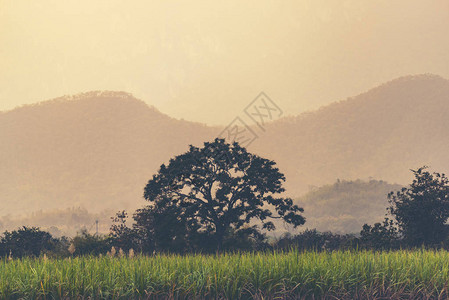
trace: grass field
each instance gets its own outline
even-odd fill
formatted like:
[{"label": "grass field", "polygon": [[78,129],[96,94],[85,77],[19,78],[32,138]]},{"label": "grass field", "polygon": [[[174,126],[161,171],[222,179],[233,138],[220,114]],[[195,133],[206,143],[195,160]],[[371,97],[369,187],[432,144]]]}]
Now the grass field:
[{"label": "grass field", "polygon": [[198,255],[182,256],[171,255],[137,256],[132,258],[88,257],[65,259],[15,259],[11,261],[4,259],[0,262],[0,299],[30,298],[53,299],[108,298],[112,299],[145,298],[196,298],[223,298],[227,299],[246,298],[268,299],[277,298],[293,298],[316,299],[336,297],[342,299],[422,298],[448,298],[449,254],[445,251],[418,251],[372,252],[306,252],[225,254],[217,256]]}]

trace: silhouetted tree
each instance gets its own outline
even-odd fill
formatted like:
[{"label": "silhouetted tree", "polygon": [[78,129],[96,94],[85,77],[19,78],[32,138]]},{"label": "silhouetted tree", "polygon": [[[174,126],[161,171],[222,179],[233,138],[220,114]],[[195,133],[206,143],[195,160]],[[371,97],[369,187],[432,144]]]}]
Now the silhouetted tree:
[{"label": "silhouetted tree", "polygon": [[186,220],[179,217],[181,209],[177,206],[165,201],[163,206],[159,203],[139,209],[134,213],[133,217],[134,221],[131,228],[127,224],[128,214],[124,211],[119,211],[113,219],[113,224],[110,229],[111,231],[110,235],[113,245],[126,250],[132,249],[142,252],[150,253],[154,251],[166,251],[179,253],[197,250],[202,250],[202,242],[200,236],[206,241],[205,233],[199,233],[197,228],[189,228]]},{"label": "silhouetted tree", "polygon": [[153,250],[160,251],[183,252],[191,250],[191,245],[189,245],[189,233],[196,230],[188,230],[188,225],[186,221],[180,217],[181,213],[180,208],[168,202],[164,202],[164,206],[160,203],[137,210],[134,216],[135,223],[134,228],[141,241],[143,250],[146,251]]},{"label": "silhouetted tree", "polygon": [[42,253],[52,251],[57,248],[58,240],[53,238],[50,233],[43,231],[36,227],[27,227],[25,226],[19,229],[10,232],[6,230],[0,240],[0,256],[6,256],[11,253],[13,257],[34,256],[38,256]]},{"label": "silhouetted tree", "polygon": [[269,219],[274,218],[281,219],[295,226],[301,225],[306,221],[300,213],[303,209],[294,204],[291,198],[278,197],[284,190],[282,184],[285,180],[284,176],[275,166],[275,162],[260,157],[250,153],[236,142],[232,144],[227,143],[222,139],[215,139],[215,142],[205,142],[203,149],[191,146],[189,151],[170,160],[168,165],[161,165],[159,172],[149,181],[144,190],[144,198],[152,203],[157,208],[176,207],[178,220],[185,222],[188,228],[198,228],[199,232],[210,233],[218,248],[222,248],[225,237],[230,230],[236,232],[251,221],[257,219],[262,222],[263,229],[272,230],[276,227]]},{"label": "silhouetted tree", "polygon": [[81,230],[81,232],[71,240],[75,250],[74,255],[84,255],[89,254],[94,255],[105,254],[111,247],[111,242],[109,237],[90,234],[87,230]]},{"label": "silhouetted tree", "polygon": [[376,223],[372,226],[364,223],[362,230],[360,234],[361,235],[360,239],[364,247],[372,249],[390,249],[394,248],[398,246],[399,235],[397,227],[394,225],[394,221],[386,217],[382,223]]},{"label": "silhouetted tree", "polygon": [[111,218],[113,223],[110,228],[110,234],[111,242],[114,247],[121,248],[126,251],[129,251],[129,249],[133,248],[133,250],[141,250],[140,242],[141,240],[138,235],[137,231],[133,228],[127,226],[127,222],[128,216],[126,211],[123,210],[116,213],[116,216]]},{"label": "silhouetted tree", "polygon": [[261,233],[256,226],[248,227],[250,226],[246,226],[238,230],[231,229],[225,237],[223,243],[223,250],[230,251],[242,251],[240,250],[248,251],[252,251],[268,249],[271,248],[267,242],[266,235]]},{"label": "silhouetted tree", "polygon": [[400,231],[405,241],[411,246],[428,245],[436,245],[441,243],[447,238],[448,230],[446,223],[449,217],[449,182],[445,174],[426,172],[427,167],[422,167],[416,170],[411,170],[415,177],[411,185],[395,193],[391,192],[388,196],[390,204],[388,210],[395,218]]},{"label": "silhouetted tree", "polygon": [[[126,222],[127,216],[126,212],[119,212],[114,219],[114,224],[111,228],[111,232],[112,244],[118,248],[127,249],[132,248],[142,252],[151,253],[154,251],[161,252],[174,252],[178,253],[195,252],[212,252],[216,250],[215,243],[211,243],[211,238],[213,238],[213,233],[199,230],[195,223],[189,225],[187,221],[179,217],[181,213],[180,207],[175,205],[163,206],[165,207],[149,206],[145,207],[136,211],[133,216],[134,220],[132,227],[127,227]],[[267,249],[266,236],[258,231],[255,225],[252,227],[246,226],[238,230],[230,229],[224,237],[222,250],[258,250]]]},{"label": "silhouetted tree", "polygon": [[350,234],[337,234],[329,232],[320,232],[315,229],[310,230],[308,229],[296,235],[292,235],[289,233],[284,234],[281,238],[274,243],[274,247],[278,249],[290,249],[293,247],[297,249],[303,250],[324,251],[324,250],[329,251],[341,249],[355,249],[357,245],[357,240],[354,235]]}]

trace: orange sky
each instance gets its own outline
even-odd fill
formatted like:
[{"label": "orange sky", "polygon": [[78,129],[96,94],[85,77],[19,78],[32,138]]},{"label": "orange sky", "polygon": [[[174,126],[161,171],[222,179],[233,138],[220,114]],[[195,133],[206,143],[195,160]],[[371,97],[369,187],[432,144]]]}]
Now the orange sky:
[{"label": "orange sky", "polygon": [[227,124],[261,91],[265,91],[286,113],[295,115],[327,103],[355,95],[379,84],[403,75],[422,73],[434,73],[449,78],[449,2],[445,0],[375,0],[239,1],[104,1],[45,1],[0,0],[0,110],[7,110],[20,105],[91,90],[121,90],[129,92],[171,116],[213,124]]}]

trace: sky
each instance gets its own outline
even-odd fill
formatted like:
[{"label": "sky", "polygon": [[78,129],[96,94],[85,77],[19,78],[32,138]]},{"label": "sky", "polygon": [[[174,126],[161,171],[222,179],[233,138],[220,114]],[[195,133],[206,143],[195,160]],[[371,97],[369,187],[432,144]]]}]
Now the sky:
[{"label": "sky", "polygon": [[25,0],[0,0],[0,111],[57,97],[95,90],[126,91],[172,117],[216,125],[230,123],[263,90],[283,111],[285,115],[297,115],[329,103],[362,93],[380,84],[401,76],[425,73],[434,73],[449,79],[449,1],[445,0],[348,0],[244,1],[161,1]]}]

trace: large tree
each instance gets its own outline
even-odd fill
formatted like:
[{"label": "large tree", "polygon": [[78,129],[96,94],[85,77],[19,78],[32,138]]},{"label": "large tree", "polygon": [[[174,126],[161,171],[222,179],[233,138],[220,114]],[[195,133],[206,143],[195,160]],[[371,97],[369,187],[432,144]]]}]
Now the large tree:
[{"label": "large tree", "polygon": [[275,166],[275,162],[250,153],[236,142],[232,144],[226,143],[224,139],[217,139],[212,142],[206,142],[202,148],[191,146],[189,151],[170,160],[168,165],[161,165],[159,172],[149,181],[144,190],[144,198],[158,207],[170,206],[175,205],[180,208],[178,217],[187,222],[189,227],[212,233],[219,249],[227,232],[239,230],[253,220],[259,220],[262,224],[262,228],[269,230],[275,229],[275,224],[268,219],[280,219],[296,227],[305,223],[305,218],[300,214],[304,210],[294,204],[291,198],[279,196],[285,191],[282,185],[286,178]]},{"label": "large tree", "polygon": [[442,242],[447,238],[448,232],[448,225],[446,224],[449,217],[449,181],[445,174],[435,173],[431,173],[426,170],[427,167],[422,167],[416,170],[412,170],[415,178],[409,187],[405,188],[395,193],[391,192],[388,196],[390,204],[389,211],[395,218],[398,226],[405,240],[409,245],[418,246],[422,244],[427,245],[436,245]]}]

